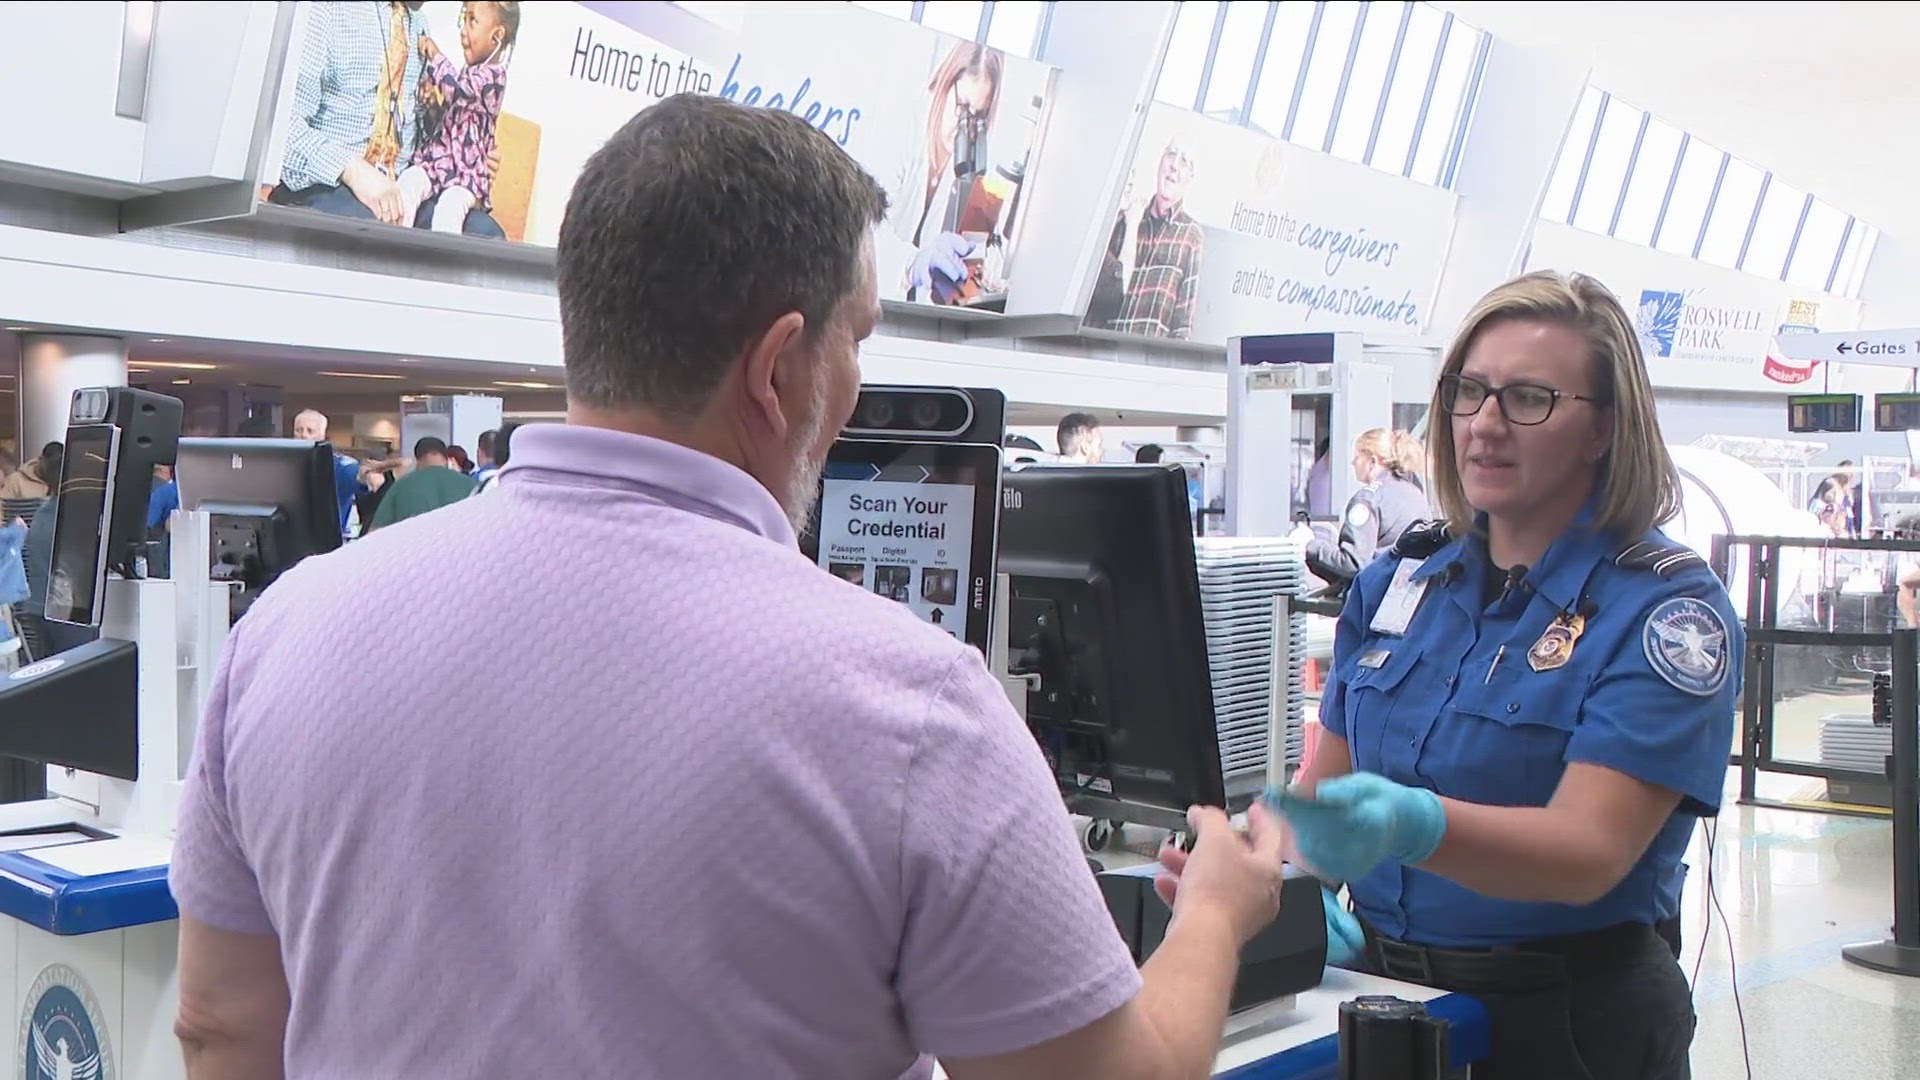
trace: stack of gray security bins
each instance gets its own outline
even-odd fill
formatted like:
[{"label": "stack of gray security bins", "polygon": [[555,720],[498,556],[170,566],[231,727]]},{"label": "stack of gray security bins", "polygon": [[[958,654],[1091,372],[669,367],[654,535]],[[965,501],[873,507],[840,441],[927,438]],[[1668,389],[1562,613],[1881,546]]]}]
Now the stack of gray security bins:
[{"label": "stack of gray security bins", "polygon": [[1303,753],[1304,674],[1303,670],[1304,616],[1291,612],[1283,626],[1276,626],[1276,597],[1298,598],[1308,585],[1301,542],[1281,538],[1201,537],[1195,540],[1199,584],[1206,634],[1221,763],[1229,799],[1258,792],[1267,781],[1270,748],[1278,742],[1285,765],[1297,768]]},{"label": "stack of gray security bins", "polygon": [[1884,780],[1887,758],[1892,752],[1892,726],[1875,724],[1870,716],[1834,714],[1822,718],[1820,726],[1820,763],[1823,767],[1869,774],[1877,779],[1829,779],[1827,783],[1829,801],[1866,806],[1891,807],[1891,786]]}]

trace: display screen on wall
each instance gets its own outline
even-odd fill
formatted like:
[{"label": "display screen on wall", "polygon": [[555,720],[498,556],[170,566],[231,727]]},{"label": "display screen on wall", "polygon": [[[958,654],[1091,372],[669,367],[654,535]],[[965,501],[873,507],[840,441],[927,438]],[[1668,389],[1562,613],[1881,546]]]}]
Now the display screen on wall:
[{"label": "display screen on wall", "polygon": [[1001,311],[1019,261],[1019,210],[1047,117],[1054,69],[848,4],[495,3],[436,0],[415,4],[345,0],[301,4],[262,178],[262,199],[273,205],[404,228],[550,246],[555,244],[572,184],[589,156],[636,112],[678,92],[709,94],[798,115],[839,143],[888,190],[891,211],[876,236],[881,298]]},{"label": "display screen on wall", "polygon": [[1920,393],[1881,393],[1875,395],[1875,431],[1905,431],[1920,430]]},{"label": "display screen on wall", "polygon": [[1353,330],[1408,337],[1424,333],[1452,235],[1457,199],[1451,192],[1372,169],[1158,102],[1147,113],[1084,321],[1089,329],[1215,343],[1241,335]]},{"label": "display screen on wall", "polygon": [[1836,433],[1857,432],[1861,430],[1861,396],[1852,394],[1824,394],[1820,395],[1793,395],[1788,398],[1789,431],[1795,433]]}]

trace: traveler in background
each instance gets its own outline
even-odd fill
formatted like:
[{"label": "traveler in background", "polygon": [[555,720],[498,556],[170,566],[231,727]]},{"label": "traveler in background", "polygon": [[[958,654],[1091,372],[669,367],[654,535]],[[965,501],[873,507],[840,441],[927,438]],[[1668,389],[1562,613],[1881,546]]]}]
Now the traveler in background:
[{"label": "traveler in background", "polygon": [[[796,529],[815,513],[820,472],[859,395],[858,346],[881,320],[872,234],[885,213],[885,194],[833,140],[793,113],[682,93],[639,111],[579,170],[556,254],[569,418],[519,433],[499,490],[295,566],[235,626],[184,788],[169,878],[180,908],[179,1031],[193,1080],[278,1076],[929,1077],[936,1055],[952,1079],[1202,1077],[1212,1072],[1242,945],[1275,915],[1281,871],[1277,823],[1257,807],[1242,837],[1219,809],[1192,809],[1193,852],[1163,852],[1169,929],[1144,967],[1130,957],[1080,850],[1046,760],[980,654],[898,605],[824,571],[797,551]],[[505,611],[530,630],[510,662],[469,649],[366,650],[339,626],[368,625],[397,641],[452,642]],[[564,783],[568,798],[528,797]]]},{"label": "traveler in background", "polygon": [[1374,427],[1356,439],[1352,461],[1353,473],[1362,486],[1345,507],[1338,539],[1334,543],[1316,537],[1306,548],[1306,563],[1314,575],[1329,583],[1331,595],[1343,597],[1354,578],[1381,552],[1392,547],[1406,529],[1429,515],[1429,503],[1417,480],[1422,468],[1424,450],[1410,434]]},{"label": "traveler in background", "polygon": [[1836,537],[1845,537],[1857,533],[1858,515],[1857,497],[1854,490],[1855,478],[1850,469],[1854,464],[1851,460],[1842,460],[1836,472],[1823,479],[1816,489],[1809,503],[1809,508]]},{"label": "traveler in background", "polygon": [[496,444],[499,434],[498,429],[491,429],[481,433],[476,442],[475,459],[475,468],[472,475],[477,484],[482,485],[496,472],[500,464],[495,455]]},{"label": "traveler in background", "polygon": [[390,525],[440,508],[465,498],[473,493],[475,485],[471,478],[451,468],[448,463],[446,443],[429,435],[417,441],[414,450],[415,465],[412,471],[392,482],[390,490],[381,499],[373,519],[367,526],[368,531]]},{"label": "traveler in background", "polygon": [[1056,434],[1061,464],[1099,464],[1104,458],[1103,435],[1099,421],[1090,414],[1078,412],[1069,414],[1060,421]]},{"label": "traveler in background", "polygon": [[[344,536],[357,497],[368,490],[362,480],[363,465],[359,460],[334,447],[334,475],[340,525]],[[308,409],[299,413],[294,419],[293,432],[296,439],[314,442],[329,442],[329,418],[316,410]]]},{"label": "traveler in background", "polygon": [[446,455],[448,466],[457,472],[470,478],[474,470],[474,464],[463,447],[456,445],[448,448]]},{"label": "traveler in background", "polygon": [[47,498],[52,492],[52,485],[58,482],[62,466],[63,444],[57,440],[45,444],[39,457],[29,461],[0,482],[0,499],[35,498]]},{"label": "traveler in background", "polygon": [[480,482],[476,489],[476,493],[492,490],[498,484],[501,472],[509,462],[511,454],[511,443],[515,432],[521,425],[511,422],[506,422],[496,431],[492,446],[494,466],[484,480]]}]

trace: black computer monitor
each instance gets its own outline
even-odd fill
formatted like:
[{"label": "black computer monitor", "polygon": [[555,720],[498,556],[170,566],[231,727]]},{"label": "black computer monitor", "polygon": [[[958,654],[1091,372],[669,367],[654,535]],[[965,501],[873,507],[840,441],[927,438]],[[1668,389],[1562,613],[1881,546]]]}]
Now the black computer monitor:
[{"label": "black computer monitor", "polygon": [[1094,817],[1184,830],[1184,810],[1194,804],[1226,806],[1185,474],[1177,465],[1030,467],[1005,475],[998,570],[1010,576],[1009,670],[1039,677],[1039,687],[1027,695],[1028,723],[1049,759],[1070,809]]},{"label": "black computer monitor", "polygon": [[216,579],[240,581],[247,587],[236,596],[235,615],[243,612],[257,593],[304,557],[337,549],[341,539],[332,445],[292,439],[232,438],[182,438],[179,443],[176,471],[182,509],[210,514],[213,575]]}]

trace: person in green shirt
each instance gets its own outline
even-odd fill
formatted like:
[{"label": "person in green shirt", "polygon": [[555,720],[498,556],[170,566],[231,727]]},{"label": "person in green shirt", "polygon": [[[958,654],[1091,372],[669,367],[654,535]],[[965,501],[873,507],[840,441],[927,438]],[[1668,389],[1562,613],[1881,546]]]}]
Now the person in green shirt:
[{"label": "person in green shirt", "polygon": [[391,490],[381,501],[368,530],[380,528],[439,508],[472,495],[476,484],[471,478],[449,467],[447,463],[447,445],[439,438],[428,436],[417,441],[414,448],[415,469],[392,483]]}]

